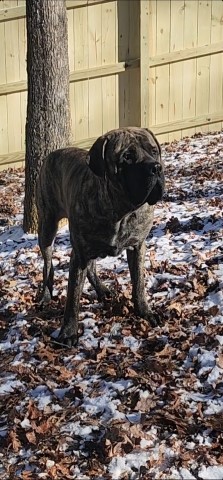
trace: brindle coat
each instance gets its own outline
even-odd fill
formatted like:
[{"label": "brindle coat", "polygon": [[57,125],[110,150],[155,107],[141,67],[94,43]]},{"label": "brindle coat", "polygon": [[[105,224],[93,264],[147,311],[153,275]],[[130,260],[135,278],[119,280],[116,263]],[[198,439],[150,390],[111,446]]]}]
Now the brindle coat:
[{"label": "brindle coat", "polygon": [[77,343],[79,303],[86,275],[96,291],[100,300],[109,293],[96,274],[96,257],[116,256],[126,249],[132,284],[132,296],[136,314],[149,320],[152,325],[156,324],[156,314],[152,313],[146,301],[144,278],[145,239],[148,235],[153,223],[154,204],[162,198],[164,187],[164,178],[160,147],[154,135],[147,129],[130,127],[114,130],[98,138],[89,151],[76,148],[65,148],[53,152],[46,158],[41,169],[37,185],[37,201],[39,220],[39,244],[44,259],[43,278],[43,302],[49,301],[52,295],[53,281],[52,246],[57,230],[59,220],[65,217],[69,220],[70,237],[72,249],[69,271],[68,291],[63,323],[58,340],[70,346]]}]

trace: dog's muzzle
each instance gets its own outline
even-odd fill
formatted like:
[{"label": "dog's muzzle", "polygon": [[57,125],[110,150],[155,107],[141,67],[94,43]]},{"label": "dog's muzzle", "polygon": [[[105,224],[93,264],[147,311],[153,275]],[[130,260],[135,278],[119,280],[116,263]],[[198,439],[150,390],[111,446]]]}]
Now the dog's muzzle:
[{"label": "dog's muzzle", "polygon": [[162,167],[160,163],[156,162],[157,163],[150,163],[146,165],[146,170],[148,171],[148,175],[151,176],[160,175],[162,171]]},{"label": "dog's muzzle", "polygon": [[163,169],[161,164],[157,162],[152,162],[154,163],[147,163],[144,168],[145,168],[147,176],[147,181],[148,189],[150,190],[147,196],[146,201],[148,203],[153,206],[158,201],[162,199],[164,191],[164,176]]},{"label": "dog's muzzle", "polygon": [[122,181],[125,188],[131,201],[135,206],[139,206],[146,202],[152,205],[154,204],[162,198],[164,186],[164,178],[162,166],[159,162],[152,160],[146,160],[130,165],[124,166],[122,173]]}]

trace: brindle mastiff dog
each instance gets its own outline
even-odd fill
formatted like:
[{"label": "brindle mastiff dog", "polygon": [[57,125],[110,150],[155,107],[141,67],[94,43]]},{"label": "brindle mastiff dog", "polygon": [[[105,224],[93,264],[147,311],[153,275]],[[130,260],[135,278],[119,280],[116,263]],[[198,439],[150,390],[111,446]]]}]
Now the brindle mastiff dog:
[{"label": "brindle mastiff dog", "polygon": [[43,303],[51,300],[53,285],[52,246],[57,230],[59,220],[65,217],[69,220],[70,237],[72,249],[69,271],[68,291],[63,323],[58,340],[69,346],[75,345],[78,338],[78,315],[80,298],[86,276],[95,289],[100,300],[109,292],[97,276],[95,259],[99,257],[116,256],[126,249],[132,284],[132,297],[136,314],[156,325],[157,315],[153,313],[148,306],[145,293],[144,272],[145,240],[150,231],[153,221],[154,204],[162,198],[164,187],[164,177],[160,146],[152,132],[146,129],[130,127],[113,130],[98,138],[89,151],[76,148],[65,148],[52,152],[45,160],[40,172],[37,188],[37,200],[39,220],[39,244],[44,259],[43,278]]}]

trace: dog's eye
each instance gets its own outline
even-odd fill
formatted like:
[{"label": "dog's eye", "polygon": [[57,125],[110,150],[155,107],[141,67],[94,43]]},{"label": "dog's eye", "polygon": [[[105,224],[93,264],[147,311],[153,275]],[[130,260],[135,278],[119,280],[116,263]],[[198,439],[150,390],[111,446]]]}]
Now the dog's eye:
[{"label": "dog's eye", "polygon": [[158,156],[158,152],[156,148],[154,148],[156,147],[152,148],[151,152],[153,156],[153,157],[157,157]]},{"label": "dog's eye", "polygon": [[123,159],[126,163],[131,164],[134,162],[133,156],[132,152],[125,152],[123,155]]}]

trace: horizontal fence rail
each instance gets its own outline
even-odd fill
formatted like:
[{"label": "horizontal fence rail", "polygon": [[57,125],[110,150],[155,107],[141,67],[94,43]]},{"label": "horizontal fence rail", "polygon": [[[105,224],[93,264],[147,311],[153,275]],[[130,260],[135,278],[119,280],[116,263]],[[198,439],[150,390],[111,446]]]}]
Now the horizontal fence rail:
[{"label": "horizontal fence rail", "polygon": [[151,57],[149,59],[149,67],[152,68],[160,66],[184,61],[199,58],[206,56],[218,54],[223,52],[223,41],[215,44],[207,45],[199,47],[188,49],[181,50]]},{"label": "horizontal fence rail", "polygon": [[[25,18],[26,14],[26,9],[25,5],[23,6],[18,6],[0,9],[0,22],[2,22],[21,19],[21,18]],[[67,0],[66,2],[66,6],[67,10],[83,7],[91,6],[104,3],[108,3],[114,0]]]},{"label": "horizontal fence rail", "polygon": [[[149,128],[158,136],[164,134],[173,132],[178,131],[189,128],[212,124],[218,122],[223,121],[223,113],[213,113],[213,114],[190,118],[179,121],[173,122],[164,123],[159,125],[153,125]],[[8,165],[13,164],[19,162],[23,162],[25,158],[25,151],[15,152],[15,153],[0,155],[0,166]],[[90,148],[97,138],[97,137],[80,140],[76,142],[72,142],[71,146],[74,146],[79,148],[88,149]]]},{"label": "horizontal fence rail", "polygon": [[[81,70],[77,70],[70,73],[70,83],[74,82],[78,82],[84,80],[89,80],[95,78],[103,77],[117,74],[122,73],[129,69],[136,68],[140,68],[140,59],[132,59],[134,60],[129,60],[125,62],[120,62],[115,64],[107,65]],[[27,80],[15,82],[0,85],[0,96],[13,93],[27,91]]]}]

